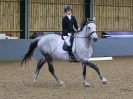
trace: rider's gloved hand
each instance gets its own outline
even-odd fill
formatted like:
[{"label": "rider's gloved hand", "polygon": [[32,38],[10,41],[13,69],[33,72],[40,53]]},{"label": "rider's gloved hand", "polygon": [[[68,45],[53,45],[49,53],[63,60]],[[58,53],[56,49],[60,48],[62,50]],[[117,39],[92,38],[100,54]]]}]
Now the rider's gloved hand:
[{"label": "rider's gloved hand", "polygon": [[69,38],[72,34],[70,33],[68,33]]},{"label": "rider's gloved hand", "polygon": [[61,39],[64,40],[64,38],[65,37],[61,36]]}]

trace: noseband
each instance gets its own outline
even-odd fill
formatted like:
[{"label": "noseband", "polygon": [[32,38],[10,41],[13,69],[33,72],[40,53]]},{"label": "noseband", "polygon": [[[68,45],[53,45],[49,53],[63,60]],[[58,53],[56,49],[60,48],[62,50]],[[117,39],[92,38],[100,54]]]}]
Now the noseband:
[{"label": "noseband", "polygon": [[90,33],[90,37],[93,33],[96,33],[96,31],[94,31]]}]

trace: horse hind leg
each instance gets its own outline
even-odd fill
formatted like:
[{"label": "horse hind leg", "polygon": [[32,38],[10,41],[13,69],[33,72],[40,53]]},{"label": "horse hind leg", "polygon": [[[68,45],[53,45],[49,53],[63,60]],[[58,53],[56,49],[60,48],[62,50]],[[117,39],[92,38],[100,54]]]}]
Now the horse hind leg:
[{"label": "horse hind leg", "polygon": [[89,67],[93,68],[98,74],[100,78],[101,79],[103,84],[107,84],[107,80],[102,74],[97,66],[97,65],[94,64],[90,62],[87,63]]},{"label": "horse hind leg", "polygon": [[37,78],[39,74],[40,70],[45,63],[46,63],[46,59],[45,58],[41,58],[38,63],[33,77],[34,78],[34,82],[38,81],[37,80]]},{"label": "horse hind leg", "polygon": [[46,60],[47,60],[49,71],[57,82],[57,84],[61,86],[62,85],[65,83],[59,79],[55,72],[52,62],[52,58],[48,55]]}]

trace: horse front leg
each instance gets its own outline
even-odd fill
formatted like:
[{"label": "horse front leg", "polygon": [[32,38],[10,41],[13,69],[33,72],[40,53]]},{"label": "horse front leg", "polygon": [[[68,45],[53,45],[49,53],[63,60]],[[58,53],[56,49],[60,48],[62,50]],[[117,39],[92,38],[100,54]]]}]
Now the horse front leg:
[{"label": "horse front leg", "polygon": [[84,64],[94,69],[97,73],[102,81],[103,84],[107,84],[107,80],[102,74],[100,70],[97,65],[94,64],[88,61],[84,62]]},{"label": "horse front leg", "polygon": [[82,70],[83,82],[83,86],[85,87],[89,87],[91,85],[87,82],[86,77],[86,64],[82,63]]}]

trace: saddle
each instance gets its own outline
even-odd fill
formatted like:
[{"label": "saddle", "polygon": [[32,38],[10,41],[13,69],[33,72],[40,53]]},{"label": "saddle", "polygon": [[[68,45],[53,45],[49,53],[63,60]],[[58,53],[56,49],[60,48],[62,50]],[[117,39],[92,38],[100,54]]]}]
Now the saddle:
[{"label": "saddle", "polygon": [[70,45],[69,47],[65,41],[64,42],[63,47],[62,47],[64,51],[69,51],[71,49]]},{"label": "saddle", "polygon": [[73,39],[75,39],[71,36],[64,38],[62,36],[63,41],[64,39],[63,50],[66,51],[70,51],[72,49],[73,43]]},{"label": "saddle", "polygon": [[[74,55],[72,50],[72,46],[70,46],[67,44],[65,40],[64,41],[63,47],[62,47],[64,51],[68,51],[69,55],[70,62],[77,62],[77,61]],[[73,40],[72,40],[71,44],[72,43],[71,45],[73,45]]]}]

